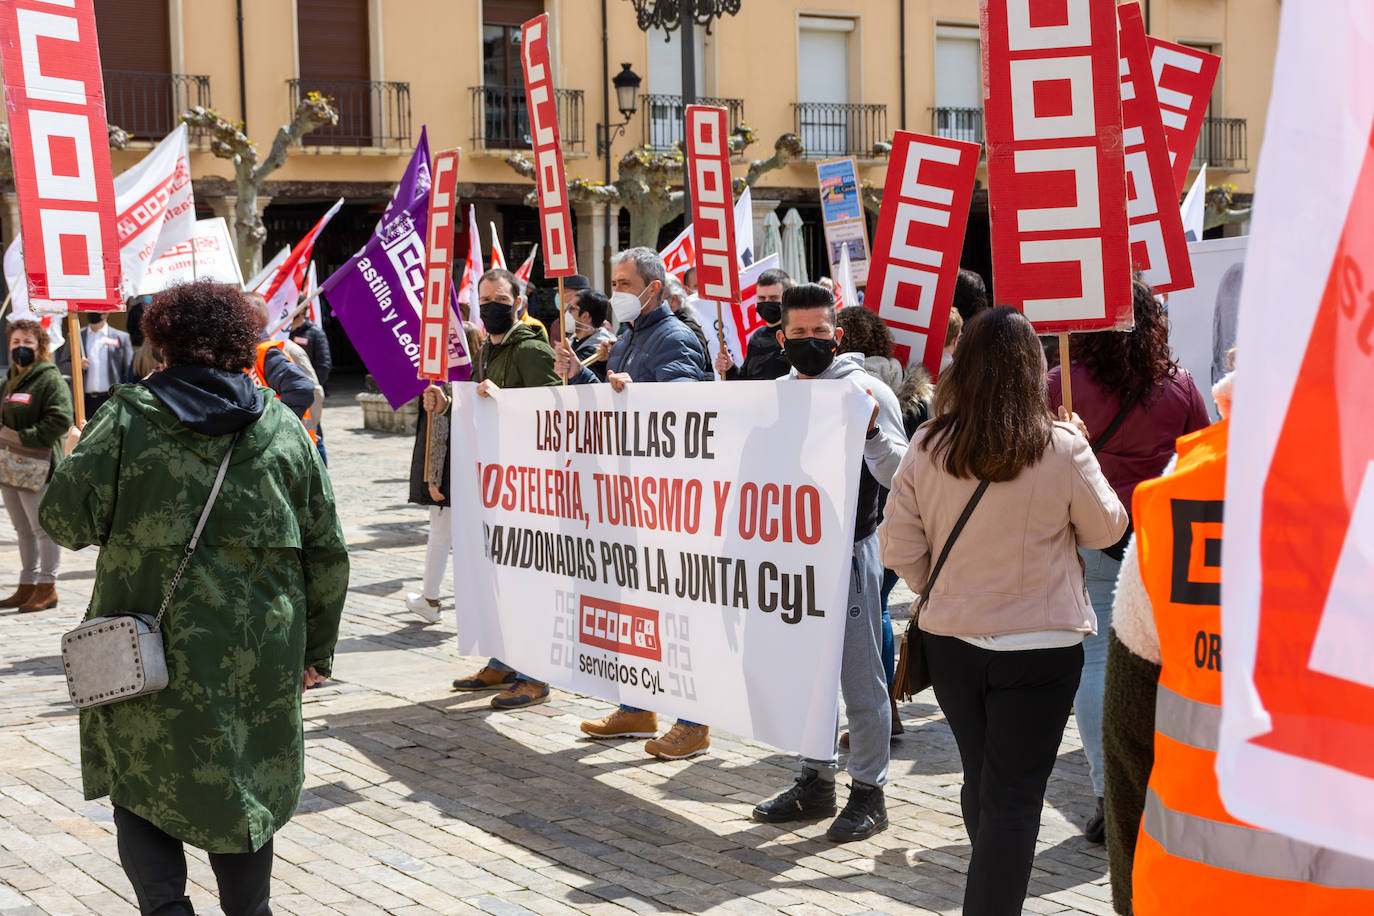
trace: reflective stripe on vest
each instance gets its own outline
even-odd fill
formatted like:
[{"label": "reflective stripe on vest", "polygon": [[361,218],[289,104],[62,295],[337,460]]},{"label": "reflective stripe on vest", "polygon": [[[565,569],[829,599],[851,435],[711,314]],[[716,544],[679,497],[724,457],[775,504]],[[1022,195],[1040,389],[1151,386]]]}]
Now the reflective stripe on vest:
[{"label": "reflective stripe on vest", "polygon": [[1258,877],[1312,884],[1332,888],[1374,889],[1374,865],[1368,860],[1298,841],[1283,835],[1236,824],[1224,823],[1173,810],[1167,807],[1153,789],[1148,789],[1146,797],[1142,829],[1173,855],[1217,868]]},{"label": "reflective stripe on vest", "polygon": [[1136,487],[1133,510],[1141,575],[1153,607],[1162,661],[1155,702],[1155,754],[1133,867],[1133,911],[1139,916],[1177,916],[1181,913],[1272,912],[1299,914],[1374,912],[1374,864],[1239,822],[1227,812],[1219,793],[1215,766],[1221,716],[1222,634],[1220,596],[1227,425],[1223,423],[1179,439],[1176,472]]}]

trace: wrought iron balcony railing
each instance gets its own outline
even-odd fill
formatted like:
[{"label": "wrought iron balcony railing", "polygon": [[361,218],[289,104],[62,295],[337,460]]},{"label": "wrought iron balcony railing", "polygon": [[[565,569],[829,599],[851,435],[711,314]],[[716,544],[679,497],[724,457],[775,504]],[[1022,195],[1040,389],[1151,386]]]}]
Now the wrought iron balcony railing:
[{"label": "wrought iron balcony railing", "polygon": [[313,146],[368,147],[407,149],[411,144],[410,83],[360,80],[300,78],[288,80],[289,111],[294,112],[302,98],[312,92],[317,92],[329,98],[339,115],[339,124],[314,130],[302,138],[303,145]]},{"label": "wrought iron balcony railing", "polygon": [[984,144],[983,113],[981,108],[943,107],[931,108],[932,120],[931,130],[933,135],[954,140]]},{"label": "wrought iron balcony railing", "polygon": [[794,102],[795,129],[805,148],[805,158],[826,158],[846,156],[872,157],[876,155],[875,144],[888,140],[886,104],[873,104]]},{"label": "wrought iron balcony railing", "polygon": [[1224,118],[1206,117],[1193,158],[1194,168],[1205,162],[1210,167],[1233,169],[1244,169],[1248,167],[1247,148],[1247,120],[1242,118]]},{"label": "wrought iron balcony railing", "polygon": [[[470,87],[473,123],[472,138],[479,149],[523,149],[531,146],[531,140],[525,89],[520,86],[485,85]],[[565,150],[582,151],[584,144],[584,94],[583,90],[555,89],[554,94],[558,117],[560,139]]]},{"label": "wrought iron balcony railing", "polygon": [[[684,130],[685,108],[682,95],[656,94],[646,94],[641,97],[643,121],[643,144],[653,151],[669,151],[675,149],[685,139]],[[732,132],[743,123],[743,100],[737,99],[708,97],[698,99],[696,104],[727,108],[728,112],[729,127]]]},{"label": "wrought iron balcony railing", "polygon": [[134,140],[159,141],[175,128],[183,111],[194,105],[211,108],[209,76],[201,75],[115,70],[105,70],[103,74],[108,122],[121,128]]}]

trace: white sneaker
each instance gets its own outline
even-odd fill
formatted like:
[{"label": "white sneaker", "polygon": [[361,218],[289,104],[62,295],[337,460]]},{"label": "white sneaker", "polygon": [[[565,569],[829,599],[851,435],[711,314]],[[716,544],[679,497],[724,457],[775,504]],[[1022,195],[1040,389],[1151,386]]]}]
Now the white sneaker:
[{"label": "white sneaker", "polygon": [[435,623],[439,621],[441,616],[439,599],[428,599],[417,593],[407,593],[405,601],[407,609],[428,623]]}]

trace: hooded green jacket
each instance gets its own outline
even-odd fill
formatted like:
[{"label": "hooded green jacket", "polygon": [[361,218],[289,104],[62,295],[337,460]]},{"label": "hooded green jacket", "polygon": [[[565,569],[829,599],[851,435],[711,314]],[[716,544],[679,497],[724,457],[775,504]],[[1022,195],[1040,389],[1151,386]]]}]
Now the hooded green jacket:
[{"label": "hooded green jacket", "polygon": [[533,326],[517,321],[499,344],[492,344],[489,338],[484,344],[482,353],[483,379],[491,381],[500,388],[525,388],[556,385],[561,382],[554,369],[555,354],[547,340]]},{"label": "hooded green jacket", "polygon": [[0,412],[4,425],[16,431],[22,444],[30,448],[50,448],[54,450],[54,458],[60,457],[57,449],[64,435],[73,424],[73,410],[71,394],[57,366],[49,360],[35,362],[23,373],[13,366],[9,367],[0,396]]},{"label": "hooded green jacket", "polygon": [[128,611],[156,613],[204,505],[233,431],[241,432],[221,491],[162,622],[170,684],[160,692],[81,711],[79,729],[85,798],[105,797],[183,841],[217,854],[256,852],[294,814],[303,782],[302,673],[309,665],[329,675],[348,579],[348,557],[328,477],[300,421],[269,390],[253,387],[245,375],[198,368],[182,378],[173,367],[138,384],[118,386],[86,428],[71,456],[59,463],[40,509],[40,521],[53,540],[70,550],[100,544],[88,618]]}]

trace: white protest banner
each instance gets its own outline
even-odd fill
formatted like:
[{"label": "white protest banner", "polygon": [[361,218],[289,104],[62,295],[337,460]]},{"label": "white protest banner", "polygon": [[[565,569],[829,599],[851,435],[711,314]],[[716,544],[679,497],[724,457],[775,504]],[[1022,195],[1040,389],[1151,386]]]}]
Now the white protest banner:
[{"label": "white protest banner", "polygon": [[[1374,613],[1374,269],[1374,85],[1367,66],[1374,51],[1374,8],[1365,0],[1283,4],[1267,132],[1257,174],[1255,214],[1240,302],[1237,375],[1229,440],[1222,560],[1223,704],[1217,771],[1222,799],[1231,817],[1321,846],[1374,860]],[[1329,862],[1332,854],[1321,850],[1307,862]]]},{"label": "white protest banner", "polygon": [[[778,268],[778,256],[776,252],[739,271],[743,302],[725,307],[720,310],[719,322],[715,314],[697,315],[705,328],[709,326],[710,330],[706,335],[709,361],[713,363],[723,338],[736,366],[743,365],[747,351],[748,338],[765,327],[766,323],[756,312],[758,278],[764,271]],[[693,298],[688,303],[693,305],[701,300]]]},{"label": "white protest banner", "polygon": [[1170,345],[1180,365],[1190,371],[1209,408],[1212,419],[1220,418],[1211,394],[1211,386],[1227,372],[1227,355],[1236,342],[1238,307],[1248,236],[1191,242],[1188,247],[1195,284],[1191,289],[1169,293],[1167,305]]},{"label": "white protest banner", "polygon": [[114,179],[118,219],[118,231],[125,291],[143,292],[143,276],[152,262],[169,249],[191,239],[197,228],[188,156],[187,127],[181,123],[144,158]]},{"label": "white protest banner", "polygon": [[472,386],[456,386],[452,428],[453,470],[454,565],[461,653],[497,657],[523,673],[561,687],[721,728],[813,757],[828,758],[834,749],[839,673],[851,564],[854,510],[870,397],[850,382],[796,381],[632,386],[618,394],[605,385],[502,390],[493,398],[478,398]]},{"label": "white protest banner", "polygon": [[[194,239],[179,243],[148,264],[135,294],[150,295],[176,284],[202,279],[242,286],[242,278],[231,236],[225,219],[221,216],[197,221]],[[194,244],[194,259],[191,251]]]}]

